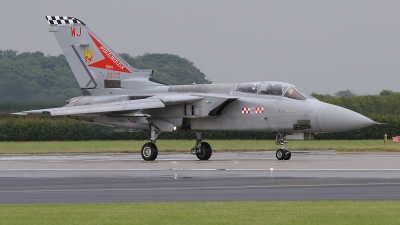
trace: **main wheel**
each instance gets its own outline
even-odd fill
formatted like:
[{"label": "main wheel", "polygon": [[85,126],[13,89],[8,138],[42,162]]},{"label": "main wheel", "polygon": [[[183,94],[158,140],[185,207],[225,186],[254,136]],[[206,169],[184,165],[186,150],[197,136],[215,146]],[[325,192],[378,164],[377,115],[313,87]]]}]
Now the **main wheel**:
[{"label": "main wheel", "polygon": [[276,151],[276,158],[279,160],[284,160],[285,158],[285,151],[282,149],[280,149]]},{"label": "main wheel", "polygon": [[291,157],[291,152],[287,150],[285,150],[285,155],[284,160],[289,160]]},{"label": "main wheel", "polygon": [[156,159],[158,154],[158,150],[155,144],[149,142],[145,144],[144,144],[141,150],[141,152],[142,158],[146,161],[152,161]]},{"label": "main wheel", "polygon": [[206,142],[202,142],[201,144],[200,151],[195,153],[197,154],[196,155],[199,160],[207,160],[211,157],[212,153],[212,149],[210,145]]}]

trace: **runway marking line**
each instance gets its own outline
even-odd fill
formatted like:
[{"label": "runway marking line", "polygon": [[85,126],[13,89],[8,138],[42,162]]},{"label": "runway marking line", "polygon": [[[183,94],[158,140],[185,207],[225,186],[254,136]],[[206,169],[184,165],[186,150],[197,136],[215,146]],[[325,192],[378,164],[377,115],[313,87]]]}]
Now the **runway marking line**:
[{"label": "runway marking line", "polygon": [[0,169],[0,172],[5,171],[264,171],[268,172],[283,171],[400,171],[400,169],[279,169],[273,168],[273,171],[271,171],[271,168],[265,169],[227,169],[223,168],[207,169],[184,169],[172,168],[170,169]]},{"label": "runway marking line", "polygon": [[304,185],[266,185],[244,186],[239,186],[235,187],[229,186],[202,187],[198,187],[176,188],[145,188],[111,189],[113,188],[107,189],[82,189],[60,190],[8,190],[0,191],[0,193],[23,193],[46,192],[77,192],[100,191],[154,191],[177,190],[200,190],[223,189],[246,189],[273,188],[277,188],[300,187],[323,187],[354,186],[365,186],[388,185],[400,185],[400,183],[367,183],[363,184],[326,184]]}]

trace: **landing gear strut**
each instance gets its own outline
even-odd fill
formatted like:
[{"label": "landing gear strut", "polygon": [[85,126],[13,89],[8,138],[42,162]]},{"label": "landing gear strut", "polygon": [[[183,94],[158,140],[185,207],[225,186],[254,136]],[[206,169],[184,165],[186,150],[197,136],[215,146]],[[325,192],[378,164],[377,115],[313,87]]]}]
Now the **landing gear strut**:
[{"label": "landing gear strut", "polygon": [[195,155],[196,155],[199,160],[207,160],[211,157],[212,153],[212,149],[210,145],[206,142],[202,142],[204,134],[205,133],[199,132],[195,132],[196,134],[197,140],[195,146],[191,149],[191,153]]},{"label": "landing gear strut", "polygon": [[157,137],[161,133],[154,125],[150,125],[151,131],[151,135],[150,142],[144,144],[141,150],[141,154],[143,159],[146,161],[153,161],[157,158],[158,154],[158,149],[156,145],[155,145]]},{"label": "landing gear strut", "polygon": [[275,142],[278,146],[279,144],[283,147],[282,148],[276,151],[276,158],[279,160],[289,160],[291,157],[291,153],[286,147],[287,140],[286,139],[286,133],[284,133],[278,132],[276,136],[276,142]]},{"label": "landing gear strut", "polygon": [[[141,152],[142,158],[146,161],[153,161],[157,158],[158,154],[158,149],[156,145],[156,140],[158,136],[161,132],[157,127],[152,124],[150,125],[151,135],[150,142],[147,143],[142,146]],[[192,154],[196,155],[199,160],[207,160],[211,157],[212,153],[212,149],[210,145],[206,142],[202,142],[204,134],[205,133],[199,132],[195,132],[196,134],[197,140],[195,145],[191,150]]]}]

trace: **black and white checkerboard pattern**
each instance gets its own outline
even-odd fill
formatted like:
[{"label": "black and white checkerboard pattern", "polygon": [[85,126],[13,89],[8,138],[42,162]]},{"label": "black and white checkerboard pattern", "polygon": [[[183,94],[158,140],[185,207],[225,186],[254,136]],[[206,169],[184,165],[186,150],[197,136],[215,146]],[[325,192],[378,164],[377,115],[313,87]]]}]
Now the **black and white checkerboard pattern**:
[{"label": "black and white checkerboard pattern", "polygon": [[46,16],[46,20],[47,19],[49,24],[64,24],[62,25],[69,24],[74,24],[79,23],[83,25],[86,25],[83,22],[78,19],[73,17],[59,16]]}]

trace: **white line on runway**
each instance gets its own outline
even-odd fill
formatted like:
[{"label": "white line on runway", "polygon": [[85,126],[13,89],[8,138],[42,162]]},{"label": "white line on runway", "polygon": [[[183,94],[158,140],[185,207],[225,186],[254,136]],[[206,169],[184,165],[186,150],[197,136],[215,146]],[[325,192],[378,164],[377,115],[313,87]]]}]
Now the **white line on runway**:
[{"label": "white line on runway", "polygon": [[222,186],[186,187],[159,188],[123,188],[121,189],[115,188],[81,189],[60,189],[54,190],[56,189],[30,190],[6,190],[0,191],[0,193],[18,193],[41,192],[76,192],[99,191],[151,191],[174,190],[172,191],[181,190],[199,190],[222,189],[248,189],[271,188],[294,188],[298,187],[299,188],[320,187],[347,186],[345,187],[354,186],[365,186],[388,185],[400,185],[400,183],[393,182],[381,183],[365,183],[359,184],[355,183],[351,184],[313,184],[309,184],[301,185],[303,184],[283,185],[265,185],[243,186]]},{"label": "white line on runway", "polygon": [[270,172],[279,171],[400,171],[400,169],[226,169],[220,168],[222,169],[0,169],[0,172],[5,171],[266,171]]}]

